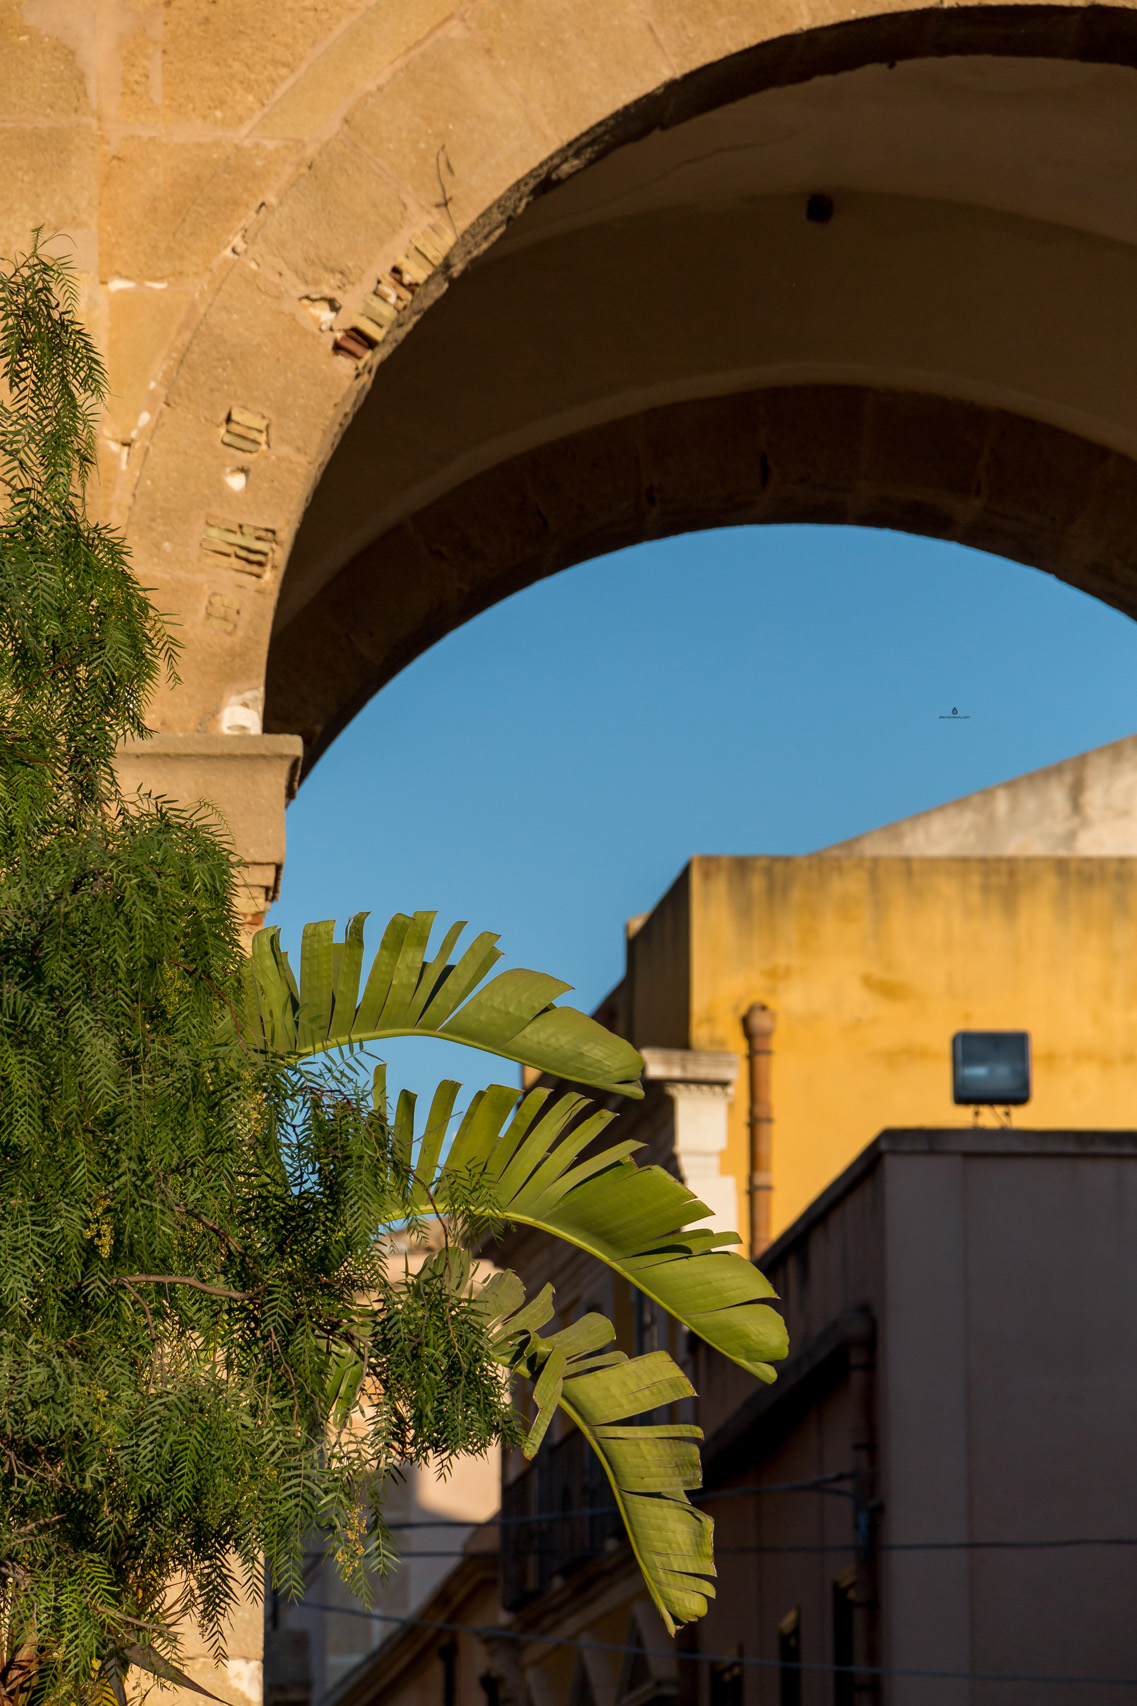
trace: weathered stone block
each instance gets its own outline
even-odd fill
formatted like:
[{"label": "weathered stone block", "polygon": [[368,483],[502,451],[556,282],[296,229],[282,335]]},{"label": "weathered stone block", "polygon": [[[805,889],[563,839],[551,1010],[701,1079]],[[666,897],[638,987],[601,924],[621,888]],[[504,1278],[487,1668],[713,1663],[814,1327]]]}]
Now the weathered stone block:
[{"label": "weathered stone block", "polygon": [[188,641],[180,660],[181,684],[174,690],[163,684],[148,710],[149,725],[160,732],[192,731],[204,734],[221,733],[233,725],[232,707],[242,708],[235,726],[248,727],[248,695],[259,692],[263,682],[269,634],[271,630],[275,588],[272,582],[251,577],[217,560],[214,567],[194,557],[186,568],[173,567],[160,576],[144,572],[144,583],[153,588],[153,604],[168,618],[175,636]]},{"label": "weathered stone block", "polygon": [[1115,575],[1121,570],[1121,584],[1112,587],[1107,595],[1109,601],[1133,615],[1137,613],[1137,592],[1132,584],[1137,566],[1137,463],[1122,454],[1103,452],[1101,461],[1084,494],[1084,510],[1068,531],[1071,547],[1086,553]]},{"label": "weathered stone block", "polygon": [[469,21],[523,94],[526,102],[553,134],[566,142],[615,110],[669,79],[674,68],[645,17],[633,8],[611,4],[609,0],[529,0],[520,8],[511,0],[482,0],[469,15]]},{"label": "weathered stone block", "polygon": [[407,210],[396,187],[350,139],[339,135],[299,172],[249,249],[251,258],[274,267],[279,277],[292,281],[297,293],[324,290],[340,294],[359,282],[383,247],[394,243],[406,226]]},{"label": "weathered stone block", "polygon": [[159,405],[151,386],[159,382],[176,331],[195,294],[188,285],[155,290],[141,286],[104,292],[104,320],[108,368],[113,380],[104,415],[104,431],[120,442],[128,441],[139,426],[139,417],[144,411],[153,416]]},{"label": "weathered stone block", "polygon": [[195,277],[211,265],[248,220],[258,202],[275,184],[288,159],[277,144],[253,143],[169,141],[159,136],[124,136],[102,156],[100,196],[100,251],[104,277],[163,281],[178,277]]},{"label": "weathered stone block", "polygon": [[65,231],[74,247],[73,254],[82,270],[93,269],[96,252],[96,229],[98,217],[96,170],[97,148],[94,130],[85,124],[46,124],[26,127],[9,126],[3,132],[3,169],[0,173],[0,254],[27,250],[35,228]]},{"label": "weathered stone block", "polygon": [[200,124],[237,131],[255,119],[276,91],[356,8],[359,0],[216,0],[204,7],[199,0],[167,0],[163,28],[163,114],[166,125]]},{"label": "weathered stone block", "polygon": [[955,498],[966,503],[979,496],[980,470],[990,428],[989,411],[964,402],[912,393],[882,391],[873,394],[868,413],[860,473],[863,481],[870,487]]},{"label": "weathered stone block", "polygon": [[866,426],[867,394],[858,388],[838,386],[777,387],[767,394],[767,407],[770,423],[769,463],[771,496],[797,487],[844,492],[856,482],[861,467]]},{"label": "weathered stone block", "polygon": [[416,195],[424,209],[437,211],[447,201],[459,229],[468,224],[554,148],[553,133],[541,131],[504,80],[480,42],[467,35],[447,35],[424,47],[379,90],[359,104],[347,125],[351,135]]},{"label": "weathered stone block", "polygon": [[151,28],[140,28],[124,40],[121,47],[121,76],[118,100],[118,115],[121,121],[153,126],[161,121],[162,107],[162,68],[161,15],[159,9],[150,4]]},{"label": "weathered stone block", "polygon": [[982,468],[982,493],[986,509],[993,514],[1017,514],[1034,518],[1042,532],[1074,532],[1093,495],[1096,481],[1111,459],[1111,451],[1043,423],[1007,413],[995,418]]},{"label": "weathered stone block", "polygon": [[[37,123],[73,119],[92,112],[94,87],[96,8],[76,7],[53,17],[47,8],[36,8],[35,23],[29,22],[27,5],[7,4],[0,12],[0,113],[5,121],[31,120]],[[11,131],[5,134],[5,153],[11,138]]]},{"label": "weathered stone block", "polygon": [[686,71],[759,42],[806,27],[807,0],[650,0],[649,14],[661,40],[679,71]]},{"label": "weathered stone block", "polygon": [[[494,556],[489,570],[511,590],[538,573],[547,573],[652,534],[651,498],[645,492],[644,460],[637,421],[619,421],[536,448],[464,488],[480,512],[497,520],[496,528],[486,534]],[[449,539],[461,543],[457,518],[438,502],[423,517],[433,539],[444,526]],[[478,563],[478,554],[463,553],[462,559]]]},{"label": "weathered stone block", "polygon": [[[233,404],[270,419],[273,453],[295,454],[308,462],[319,459],[331,419],[338,416],[340,402],[351,381],[344,364],[331,359],[331,337],[321,334],[312,318],[262,274],[244,263],[237,263],[224,281],[179,369],[169,397],[177,411],[186,410],[213,424],[218,435]],[[219,437],[215,449],[221,454]]]},{"label": "weathered stone block", "polygon": [[962,537],[966,512],[964,504],[945,499],[913,495],[893,486],[881,491],[868,488],[850,494],[846,520],[853,525],[899,531],[919,536],[956,540]]},{"label": "weathered stone block", "polygon": [[[166,467],[164,478],[153,480],[148,466],[142,471],[131,519],[130,533],[136,566],[146,579],[173,574],[188,575],[191,586],[205,585],[235,592],[243,608],[250,609],[248,582],[252,576],[258,582],[257,593],[268,599],[271,617],[295,521],[306,500],[311,475],[308,459],[276,451],[263,454],[256,462],[239,461],[244,480],[235,485],[226,477],[237,464],[234,451],[222,444],[215,422],[181,410],[165,410],[158,423],[151,450]],[[176,607],[183,619],[188,619],[188,608],[180,602]],[[188,682],[194,667],[188,660],[183,672]],[[229,533],[239,539],[230,549]],[[198,594],[194,590],[189,603],[196,604]]]},{"label": "weathered stone block", "polygon": [[[804,14],[801,27],[805,29],[819,29],[831,24],[841,24],[850,21],[851,8],[847,0],[805,0],[803,8]],[[873,0],[870,16],[885,16],[890,13],[912,11],[910,0]]]},{"label": "weathered stone block", "polygon": [[296,79],[270,106],[254,127],[258,136],[311,138],[327,132],[341,114],[402,55],[458,11],[454,0],[400,0],[396,6],[389,0],[377,0],[319,51]]},{"label": "weathered stone block", "polygon": [[646,476],[662,530],[758,518],[771,477],[769,432],[765,392],[759,391],[691,401],[649,411],[641,418]]}]

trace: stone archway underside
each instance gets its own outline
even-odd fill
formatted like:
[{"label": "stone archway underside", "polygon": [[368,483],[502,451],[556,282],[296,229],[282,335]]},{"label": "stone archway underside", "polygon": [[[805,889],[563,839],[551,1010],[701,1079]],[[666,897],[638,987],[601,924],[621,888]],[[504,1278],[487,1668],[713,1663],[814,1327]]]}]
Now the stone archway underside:
[{"label": "stone archway underside", "polygon": [[385,681],[442,636],[497,601],[575,562],[640,541],[700,528],[755,523],[818,522],[892,528],[950,539],[1042,569],[1137,617],[1137,461],[1044,423],[954,399],[849,386],[796,386],[676,403],[540,446],[459,486],[377,540],[350,563],[273,639],[267,680],[266,727],[303,735],[310,764]]},{"label": "stone archway underside", "polygon": [[[739,522],[818,520],[870,523],[959,539],[1052,572],[1127,611],[1137,611],[1128,530],[1137,444],[1137,351],[1129,306],[1137,296],[1137,218],[1115,160],[1137,149],[1137,71],[1054,59],[963,53],[866,64],[797,81],[804,45],[743,55],[759,89],[723,106],[689,104],[681,121],[634,136],[642,112],[620,114],[624,140],[527,207],[384,357],[326,465],[297,532],[277,599],[266,671],[266,727],[302,735],[309,765],[375,689],[434,640],[498,598],[591,554],[670,533]],[[812,45],[826,64],[844,63],[852,41],[877,41],[874,28],[822,30]],[[936,40],[969,43],[981,20],[955,15]],[[1022,47],[1028,28],[992,37]]]}]

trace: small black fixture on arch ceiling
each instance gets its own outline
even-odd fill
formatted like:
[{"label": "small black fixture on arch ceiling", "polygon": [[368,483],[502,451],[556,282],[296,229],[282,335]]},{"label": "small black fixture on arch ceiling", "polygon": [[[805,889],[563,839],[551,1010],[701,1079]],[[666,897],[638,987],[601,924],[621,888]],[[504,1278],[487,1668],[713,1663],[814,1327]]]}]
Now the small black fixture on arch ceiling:
[{"label": "small black fixture on arch ceiling", "polygon": [[816,193],[809,196],[806,207],[806,217],[810,222],[819,223],[828,223],[832,218],[834,211],[834,201],[830,195],[823,193]]}]

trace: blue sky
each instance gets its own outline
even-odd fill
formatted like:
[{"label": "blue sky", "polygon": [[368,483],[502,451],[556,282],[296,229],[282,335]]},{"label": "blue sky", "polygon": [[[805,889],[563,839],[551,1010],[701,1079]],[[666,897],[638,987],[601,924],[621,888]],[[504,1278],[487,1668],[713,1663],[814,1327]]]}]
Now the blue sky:
[{"label": "blue sky", "polygon": [[[285,884],[270,919],[294,948],[303,922],[371,908],[373,943],[390,913],[425,908],[501,932],[507,960],[557,974],[577,987],[571,1002],[590,1009],[621,974],[624,919],[651,907],[693,853],[802,853],[1137,731],[1137,624],[1039,572],[943,542],[856,528],[764,527],[693,534],[595,559],[515,596],[445,639],[378,694],[316,767],[289,811]],[[431,1044],[407,1044],[391,1050],[392,1080],[424,1089],[441,1075],[512,1082],[511,1069]],[[955,706],[968,720],[941,721]]]}]

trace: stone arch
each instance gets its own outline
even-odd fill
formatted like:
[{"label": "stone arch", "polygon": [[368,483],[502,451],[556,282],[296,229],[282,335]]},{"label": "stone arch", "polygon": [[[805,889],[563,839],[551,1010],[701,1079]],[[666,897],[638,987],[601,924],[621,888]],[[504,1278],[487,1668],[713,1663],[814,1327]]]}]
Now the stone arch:
[{"label": "stone arch", "polygon": [[377,690],[430,645],[493,603],[575,563],[631,544],[706,527],[807,521],[891,528],[951,539],[1042,569],[1137,616],[1137,461],[1053,427],[1008,412],[935,396],[844,386],[800,386],[735,393],[663,406],[534,448],[467,481],[376,540],[357,555],[274,638],[268,659],[266,728],[301,734],[310,765]]},{"label": "stone arch", "polygon": [[[467,526],[496,478],[502,506],[513,502],[510,472],[532,483],[542,444],[505,445],[496,463],[420,484],[423,523],[378,508],[348,557],[319,566],[320,602],[294,601],[298,550],[321,520],[317,502],[369,408],[373,419],[397,367],[411,380],[412,330],[492,271],[503,230],[518,250],[526,222],[608,161],[763,92],[793,89],[888,66],[968,57],[1130,69],[1137,61],[1137,12],[1123,6],[991,5],[860,11],[828,0],[706,0],[488,0],[455,8],[448,0],[380,0],[317,49],[247,126],[242,145],[276,161],[237,236],[214,263],[201,315],[188,314],[167,356],[162,401],[141,435],[119,502],[141,574],[183,624],[185,686],[159,710],[162,729],[218,734],[232,705],[254,704],[268,674],[271,727],[307,731],[312,754],[412,651],[494,596],[605,541],[754,514],[774,496],[718,505],[671,494],[644,508],[652,481],[622,481],[627,526],[598,511],[567,528],[561,545],[539,557],[520,547],[452,598],[443,583],[464,574],[422,542],[460,489],[472,500]],[[853,513],[992,543],[1127,606],[1129,566],[1121,524],[1137,425],[1078,382],[1076,352],[1053,396],[1005,374],[919,372],[918,364],[811,358],[799,348],[791,359],[634,398],[535,435],[561,457],[613,454],[665,426],[680,444],[703,403],[724,426],[732,393],[738,410],[764,413],[768,461],[784,460],[792,393],[853,411],[878,445],[883,422],[913,409],[924,434],[982,442],[984,450],[907,475],[903,444],[875,485],[849,437],[840,492],[822,482],[770,480],[769,492],[798,494],[783,514]],[[355,669],[343,694],[300,679],[306,629],[318,651],[343,615],[346,584],[399,528],[416,536],[414,576],[438,579],[436,613]],[[402,256],[410,260],[395,286],[418,287],[373,354],[350,359],[365,296]],[[985,217],[992,237],[1018,221],[1019,258],[1066,228],[1043,210],[1011,206],[972,220],[969,242]],[[1131,243],[1106,220],[1082,235],[1123,296]],[[1049,527],[1031,509],[1028,446],[1043,444],[1056,470]],[[1015,504],[983,498],[1001,447],[1015,450],[1024,484]],[[1078,469],[1092,467],[1097,485],[1081,507]],[[442,261],[439,228],[452,218],[457,241]],[[792,184],[781,200],[800,213],[805,183]],[[1051,252],[1042,271],[1060,283],[1063,256]],[[395,410],[381,426],[390,445],[402,429]],[[1083,109],[1096,98],[1091,87],[1065,91]],[[1114,323],[1090,328],[1105,348]],[[1076,511],[1078,543],[1063,536]]]}]

